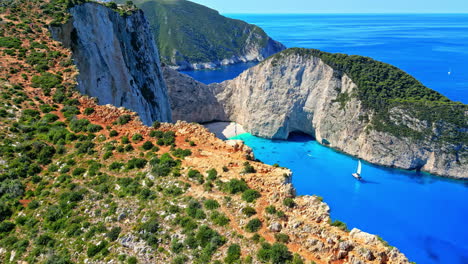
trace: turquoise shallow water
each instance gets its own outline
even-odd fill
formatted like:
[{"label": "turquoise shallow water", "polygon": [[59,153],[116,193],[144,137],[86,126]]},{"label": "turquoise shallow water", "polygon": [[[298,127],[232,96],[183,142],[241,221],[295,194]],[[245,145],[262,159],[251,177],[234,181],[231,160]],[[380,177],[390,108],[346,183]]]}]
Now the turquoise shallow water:
[{"label": "turquoise shallow water", "polygon": [[356,181],[350,174],[356,171],[357,160],[352,157],[336,152],[319,144],[310,137],[303,135],[294,135],[287,141],[265,140],[246,133],[233,138],[242,140],[253,149],[256,157],[267,164],[276,164],[290,168],[293,172],[293,183],[298,195],[309,195],[314,194],[324,197],[324,201],[330,205],[332,218],[345,222],[350,229],[356,227],[371,233],[380,235],[392,245],[397,247],[413,261],[424,264],[437,263],[464,264],[468,263],[468,229],[465,222],[468,217],[468,182],[451,180],[420,173],[385,168],[363,163],[362,170],[363,182]]},{"label": "turquoise shallow water", "polygon": [[[450,180],[425,174],[385,168],[364,163],[362,172],[365,179],[363,183],[355,181],[350,174],[356,170],[357,160],[320,145],[307,136],[295,135],[288,141],[272,141],[245,134],[238,137],[254,149],[257,158],[268,164],[278,163],[293,170],[293,183],[299,195],[321,195],[330,206],[332,217],[347,223],[350,228],[356,227],[368,232],[380,235],[418,264],[468,264],[468,186],[468,182]],[[290,47],[316,48],[331,52],[365,55],[397,66],[415,76],[427,86],[440,92],[452,99],[468,103],[468,15],[250,15],[228,15],[259,25],[272,37]],[[254,64],[241,64],[210,71],[184,72],[205,83],[220,82],[234,77]]]}]

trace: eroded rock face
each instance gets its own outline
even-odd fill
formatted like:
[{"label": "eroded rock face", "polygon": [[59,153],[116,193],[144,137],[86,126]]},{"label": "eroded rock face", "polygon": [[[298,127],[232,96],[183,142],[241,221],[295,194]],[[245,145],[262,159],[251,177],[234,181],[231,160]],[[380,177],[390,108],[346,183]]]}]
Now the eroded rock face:
[{"label": "eroded rock face", "polygon": [[82,93],[98,98],[100,104],[109,104],[126,107],[138,113],[142,121],[147,125],[156,120],[167,122],[171,121],[171,111],[159,59],[159,55],[147,21],[142,11],[137,11],[129,16],[122,16],[117,12],[97,3],[86,3],[71,8],[72,17],[67,24],[57,28],[51,28],[53,37],[72,50],[74,61],[80,72],[77,89]]},{"label": "eroded rock face", "polygon": [[227,121],[227,118],[224,112],[223,106],[218,102],[211,87],[208,86],[195,80],[189,76],[167,67],[163,67],[163,72],[164,78],[166,82],[172,110],[172,121],[181,120],[189,122],[196,122],[201,123],[213,121]]},{"label": "eroded rock face", "polygon": [[[303,132],[313,136],[321,143],[376,164],[406,169],[418,169],[439,175],[462,178],[468,177],[468,147],[464,141],[457,145],[446,143],[434,142],[429,138],[417,141],[409,138],[395,136],[386,132],[379,132],[373,129],[370,121],[374,113],[370,110],[364,108],[355,94],[358,86],[345,74],[335,70],[317,57],[302,56],[298,53],[278,58],[271,58],[243,73],[235,79],[218,84],[211,85],[219,101],[223,106],[228,119],[241,124],[246,130],[254,135],[266,138],[286,139],[291,132]],[[393,109],[390,113],[392,118],[417,131],[431,129],[432,125],[413,118],[401,109]],[[347,100],[342,102],[338,100],[340,95],[347,95]]]}]

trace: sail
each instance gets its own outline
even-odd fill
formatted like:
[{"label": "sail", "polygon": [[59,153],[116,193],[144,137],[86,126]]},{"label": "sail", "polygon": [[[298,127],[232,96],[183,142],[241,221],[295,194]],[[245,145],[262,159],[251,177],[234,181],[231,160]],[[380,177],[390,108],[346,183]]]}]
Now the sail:
[{"label": "sail", "polygon": [[360,159],[358,163],[357,174],[361,174],[361,162]]}]

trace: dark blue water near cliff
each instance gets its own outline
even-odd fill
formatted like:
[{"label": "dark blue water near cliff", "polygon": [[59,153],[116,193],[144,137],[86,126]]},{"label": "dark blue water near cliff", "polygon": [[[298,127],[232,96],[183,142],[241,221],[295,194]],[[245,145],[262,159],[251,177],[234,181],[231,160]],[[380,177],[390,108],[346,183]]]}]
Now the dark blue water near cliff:
[{"label": "dark blue water near cliff", "polygon": [[[240,138],[253,148],[257,158],[268,164],[278,163],[293,170],[293,183],[299,195],[314,194],[321,195],[330,206],[332,218],[346,222],[350,228],[356,227],[368,232],[380,235],[392,245],[397,247],[412,260],[420,264],[468,264],[468,182],[456,181],[419,173],[384,168],[363,163],[363,174],[365,181],[361,183],[354,180],[350,175],[356,168],[357,160],[322,146],[305,135],[293,135],[289,141],[275,141],[258,138],[244,133]],[[228,15],[261,26],[272,37],[290,47],[318,48],[325,51],[364,55],[395,65],[413,75],[429,87],[442,93],[451,99],[468,103],[468,15]],[[186,72],[195,78],[206,83],[218,82],[232,78],[251,65],[240,64],[215,71]]]}]

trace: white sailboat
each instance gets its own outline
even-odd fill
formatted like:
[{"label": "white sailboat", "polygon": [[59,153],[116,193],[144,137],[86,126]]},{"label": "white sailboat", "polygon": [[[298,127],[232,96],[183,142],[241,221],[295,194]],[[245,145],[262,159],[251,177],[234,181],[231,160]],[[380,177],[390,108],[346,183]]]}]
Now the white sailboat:
[{"label": "white sailboat", "polygon": [[363,179],[362,178],[361,175],[361,170],[362,164],[361,166],[361,162],[359,159],[358,163],[357,172],[352,174],[353,177],[359,180]]}]

